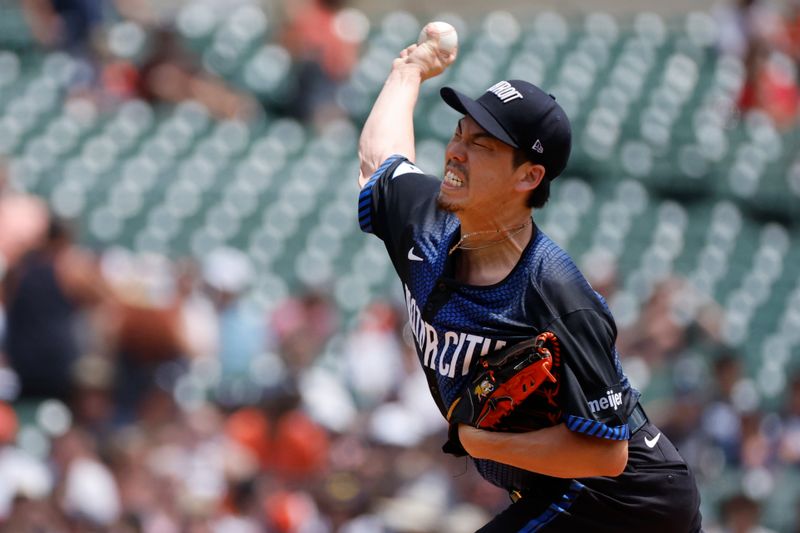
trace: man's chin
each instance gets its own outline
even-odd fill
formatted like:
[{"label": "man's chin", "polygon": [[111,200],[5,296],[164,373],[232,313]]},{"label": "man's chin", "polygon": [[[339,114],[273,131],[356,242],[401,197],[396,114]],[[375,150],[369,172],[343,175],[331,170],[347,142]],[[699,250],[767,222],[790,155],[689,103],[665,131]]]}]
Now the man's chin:
[{"label": "man's chin", "polygon": [[459,205],[449,201],[445,198],[442,192],[440,190],[437,200],[437,204],[438,208],[446,212],[455,213],[464,209]]},{"label": "man's chin", "polygon": [[445,198],[445,194],[441,191],[439,191],[439,195],[436,199],[436,204],[442,211],[446,211],[450,213],[456,213],[464,209],[461,205],[456,202],[453,202]]}]

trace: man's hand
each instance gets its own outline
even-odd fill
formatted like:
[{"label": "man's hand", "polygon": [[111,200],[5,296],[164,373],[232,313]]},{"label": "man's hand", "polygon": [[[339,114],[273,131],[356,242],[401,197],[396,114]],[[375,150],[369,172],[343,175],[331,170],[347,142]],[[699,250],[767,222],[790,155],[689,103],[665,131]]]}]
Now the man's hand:
[{"label": "man's hand", "polygon": [[400,57],[394,60],[393,65],[394,69],[413,68],[418,70],[422,81],[436,76],[440,74],[450,65],[455,61],[458,49],[457,47],[450,51],[441,50],[438,46],[437,41],[429,40],[420,45],[414,43],[401,51]]}]

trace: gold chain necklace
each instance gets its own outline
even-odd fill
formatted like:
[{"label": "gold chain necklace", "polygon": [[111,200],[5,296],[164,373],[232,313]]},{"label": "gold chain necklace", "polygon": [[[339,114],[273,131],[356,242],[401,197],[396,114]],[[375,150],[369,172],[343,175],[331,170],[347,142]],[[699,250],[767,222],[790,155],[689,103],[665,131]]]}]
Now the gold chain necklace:
[{"label": "gold chain necklace", "polygon": [[[461,237],[457,243],[449,250],[448,255],[450,255],[456,250],[460,248],[464,250],[477,250],[487,248],[499,244],[508,240],[522,231],[533,221],[529,218],[525,223],[510,229],[484,230],[467,233]],[[510,232],[503,238],[486,244],[475,246],[466,246],[463,244],[466,239],[477,235],[490,234],[496,234],[504,231]]]}]

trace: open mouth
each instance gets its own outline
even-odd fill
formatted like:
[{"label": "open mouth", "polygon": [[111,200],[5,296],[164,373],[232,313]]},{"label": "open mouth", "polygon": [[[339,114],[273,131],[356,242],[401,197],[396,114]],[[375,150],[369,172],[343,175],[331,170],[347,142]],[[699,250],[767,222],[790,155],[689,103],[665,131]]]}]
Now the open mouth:
[{"label": "open mouth", "polygon": [[449,170],[444,175],[443,182],[449,186],[457,188],[463,187],[465,181],[461,177],[457,176],[453,171]]}]

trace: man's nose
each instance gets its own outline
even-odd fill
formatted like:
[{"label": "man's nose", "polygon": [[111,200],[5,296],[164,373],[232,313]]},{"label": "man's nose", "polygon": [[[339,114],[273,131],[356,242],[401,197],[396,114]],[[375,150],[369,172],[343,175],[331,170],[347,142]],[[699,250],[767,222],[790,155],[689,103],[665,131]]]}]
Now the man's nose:
[{"label": "man's nose", "polygon": [[457,160],[461,162],[466,161],[466,150],[463,141],[459,140],[454,140],[447,144],[446,151],[446,159],[448,160],[452,159]]}]

